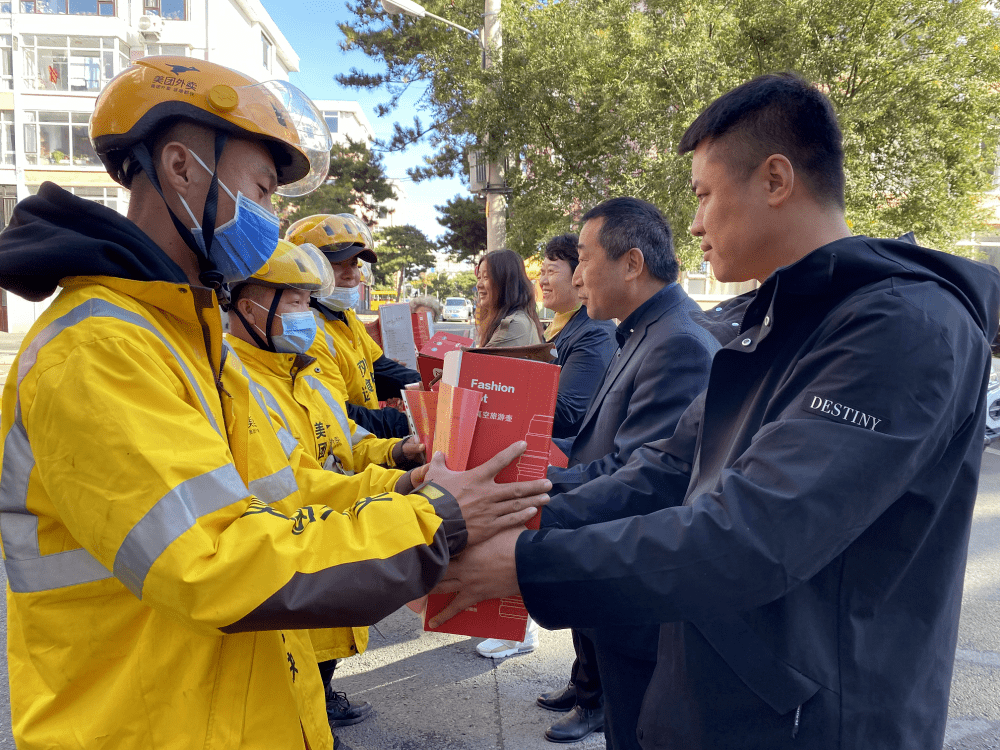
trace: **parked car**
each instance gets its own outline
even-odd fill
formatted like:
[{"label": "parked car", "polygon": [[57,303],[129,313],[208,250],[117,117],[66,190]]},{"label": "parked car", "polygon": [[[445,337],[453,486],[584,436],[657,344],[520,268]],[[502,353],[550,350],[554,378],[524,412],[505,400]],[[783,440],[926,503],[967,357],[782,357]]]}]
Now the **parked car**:
[{"label": "parked car", "polygon": [[1000,360],[993,358],[991,362],[992,368],[987,392],[986,403],[987,408],[985,438],[984,447],[1000,436],[1000,374],[998,370],[1000,366]]},{"label": "parked car", "polygon": [[471,321],[473,316],[473,308],[472,304],[468,299],[455,297],[447,297],[440,318],[444,321],[456,320]]}]

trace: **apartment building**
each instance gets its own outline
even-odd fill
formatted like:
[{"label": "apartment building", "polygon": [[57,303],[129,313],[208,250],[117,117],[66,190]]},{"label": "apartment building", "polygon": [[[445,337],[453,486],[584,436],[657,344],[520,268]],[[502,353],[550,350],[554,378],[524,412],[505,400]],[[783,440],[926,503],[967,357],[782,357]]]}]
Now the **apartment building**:
[{"label": "apartment building", "polygon": [[[90,145],[87,125],[98,94],[108,81],[135,60],[147,55],[172,54],[213,61],[260,80],[283,79],[298,69],[299,57],[258,0],[0,0],[0,228],[6,226],[16,201],[36,192],[43,182],[52,181],[79,196],[92,199],[125,213],[129,194],[108,177]],[[0,290],[0,331],[25,331],[48,303],[31,303]]]}]

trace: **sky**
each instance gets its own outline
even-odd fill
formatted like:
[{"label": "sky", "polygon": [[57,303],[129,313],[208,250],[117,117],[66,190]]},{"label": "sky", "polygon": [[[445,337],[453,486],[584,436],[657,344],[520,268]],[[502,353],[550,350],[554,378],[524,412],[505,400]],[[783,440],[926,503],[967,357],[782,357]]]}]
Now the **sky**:
[{"label": "sky", "polygon": [[[359,101],[379,139],[389,139],[394,121],[411,122],[414,112],[404,104],[384,119],[375,117],[375,105],[387,98],[385,92],[344,88],[333,79],[337,73],[346,72],[354,67],[376,73],[379,69],[368,57],[358,52],[345,53],[338,47],[344,36],[336,25],[351,18],[344,0],[260,0],[300,58],[299,72],[290,74],[290,81],[314,100],[335,99]],[[406,174],[406,169],[423,163],[422,157],[432,151],[424,144],[419,144],[401,153],[385,153],[384,160],[387,176],[401,180],[407,195],[396,214],[397,224],[414,224],[431,239],[436,239],[444,230],[437,222],[436,205],[441,205],[457,194],[468,195],[466,186],[458,179],[435,179],[414,183]],[[470,59],[478,59],[478,50],[473,44],[470,48]]]}]

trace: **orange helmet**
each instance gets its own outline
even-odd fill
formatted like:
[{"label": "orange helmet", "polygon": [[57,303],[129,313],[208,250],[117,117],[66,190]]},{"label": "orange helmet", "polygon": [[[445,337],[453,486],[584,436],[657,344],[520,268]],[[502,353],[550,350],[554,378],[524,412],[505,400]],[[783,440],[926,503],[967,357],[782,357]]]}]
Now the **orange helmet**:
[{"label": "orange helmet", "polygon": [[333,262],[339,262],[357,256],[370,263],[377,262],[371,230],[364,221],[351,214],[320,214],[301,219],[292,224],[286,232],[286,239],[298,245],[309,243],[319,248]]},{"label": "orange helmet", "polygon": [[293,196],[304,195],[319,186],[327,177],[332,140],[323,117],[305,94],[287,82],[273,81],[262,83],[218,64],[183,56],[155,56],[140,59],[109,82],[98,98],[90,122],[90,139],[111,177],[127,188],[131,177],[126,167],[134,145],[154,137],[165,122],[179,118],[191,120],[232,135],[262,141],[273,155],[278,176],[278,194]]}]

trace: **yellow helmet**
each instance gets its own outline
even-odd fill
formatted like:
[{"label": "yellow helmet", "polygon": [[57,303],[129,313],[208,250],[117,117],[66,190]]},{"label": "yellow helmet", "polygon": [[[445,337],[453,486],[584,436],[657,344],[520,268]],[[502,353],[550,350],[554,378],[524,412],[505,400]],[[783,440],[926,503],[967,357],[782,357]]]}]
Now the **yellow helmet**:
[{"label": "yellow helmet", "polygon": [[185,56],[155,56],[141,59],[111,80],[98,97],[90,122],[90,139],[111,177],[127,188],[132,177],[126,168],[134,146],[151,138],[166,121],[184,118],[233,135],[262,141],[273,155],[278,176],[279,194],[291,196],[304,195],[319,186],[327,178],[332,140],[324,120],[309,98],[293,85],[282,81],[260,82],[217,64]]},{"label": "yellow helmet", "polygon": [[335,285],[332,269],[320,251],[312,244],[297,245],[286,240],[279,239],[276,249],[265,264],[245,282],[281,289],[294,289],[308,291],[314,296],[326,296],[331,292]]},{"label": "yellow helmet", "polygon": [[311,243],[320,249],[332,263],[336,263],[357,256],[370,263],[378,261],[373,249],[374,243],[370,229],[364,221],[351,214],[320,214],[301,219],[292,224],[286,232],[286,239],[296,244]]}]

